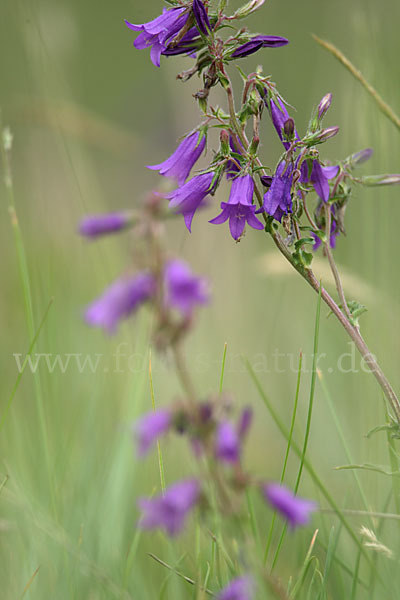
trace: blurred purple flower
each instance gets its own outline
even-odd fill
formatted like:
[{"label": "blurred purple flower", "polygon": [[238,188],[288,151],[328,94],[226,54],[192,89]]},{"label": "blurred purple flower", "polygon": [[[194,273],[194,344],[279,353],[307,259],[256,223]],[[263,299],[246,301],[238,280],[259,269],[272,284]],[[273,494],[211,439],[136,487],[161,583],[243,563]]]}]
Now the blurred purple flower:
[{"label": "blurred purple flower", "polygon": [[186,263],[179,260],[172,260],[167,264],[164,274],[166,289],[166,297],[165,301],[167,305],[180,311],[182,315],[187,317],[191,315],[195,306],[207,303],[209,299],[207,291],[207,283],[205,279],[194,275]]},{"label": "blurred purple flower", "polygon": [[201,0],[193,0],[193,12],[199,29],[203,34],[207,36],[211,32],[211,27],[206,8]]},{"label": "blurred purple flower", "polygon": [[143,272],[133,277],[124,277],[117,280],[97,299],[89,306],[85,314],[86,321],[90,325],[104,328],[110,334],[114,333],[120,320],[127,317],[137,309],[142,304],[154,296],[156,291],[156,281],[151,273]]},{"label": "blurred purple flower", "polygon": [[145,456],[157,439],[168,431],[171,426],[171,421],[172,417],[170,411],[166,409],[158,409],[160,410],[150,412],[143,416],[133,424],[133,433],[138,443],[138,452],[139,456]]},{"label": "blurred purple flower", "polygon": [[227,587],[225,587],[217,597],[217,600],[251,600],[253,596],[253,590],[254,586],[252,578],[246,576],[238,578],[231,581]]},{"label": "blurred purple flower", "polygon": [[339,166],[322,166],[316,158],[311,164],[311,174],[310,171],[310,165],[308,161],[304,161],[301,166],[301,183],[312,183],[316,193],[325,202],[329,201],[330,190],[329,183],[329,179],[335,178],[339,171]]},{"label": "blurred purple flower", "polygon": [[[270,99],[269,104],[266,99],[265,102],[269,110],[272,122],[285,149],[287,150],[290,146],[290,142],[286,141],[284,135],[284,129],[285,123],[291,118],[285,106],[280,97]],[[300,140],[297,130],[295,128],[294,133],[294,140]]]},{"label": "blurred purple flower", "polygon": [[154,65],[160,67],[160,57],[163,52],[167,48],[168,44],[179,32],[186,24],[189,16],[189,11],[185,8],[172,8],[170,9],[164,9],[162,14],[150,22],[138,25],[125,21],[126,25],[132,30],[141,32],[134,42],[135,49],[143,49],[152,46],[150,56]]},{"label": "blurred purple flower", "polygon": [[213,189],[212,184],[215,173],[211,172],[207,172],[193,177],[188,181],[166,196],[170,201],[170,207],[175,209],[184,216],[185,224],[189,231],[191,231],[191,226],[194,214],[198,208],[203,202],[206,197]]},{"label": "blurred purple flower", "polygon": [[238,433],[240,439],[244,438],[247,434],[251,426],[253,418],[253,411],[251,407],[247,407],[243,409],[240,417],[237,429]]},{"label": "blurred purple flower", "polygon": [[217,457],[222,461],[230,463],[234,463],[238,462],[240,455],[240,439],[238,433],[232,424],[228,421],[223,421],[219,423],[216,435],[215,452]]},{"label": "blurred purple flower", "polygon": [[143,498],[138,501],[138,505],[142,512],[142,517],[139,523],[139,527],[146,529],[164,528],[170,536],[174,536],[180,533],[184,527],[187,514],[193,509],[199,498],[201,490],[199,484],[195,479],[184,480],[174,484],[165,491],[164,495],[154,498]]},{"label": "blurred purple flower", "polygon": [[263,225],[255,216],[256,207],[252,202],[254,190],[254,182],[250,174],[235,178],[232,182],[231,190],[228,203],[222,202],[221,204],[222,212],[216,217],[209,222],[213,224],[221,224],[225,222],[229,219],[229,224],[231,235],[236,241],[242,236],[246,223],[253,228],[259,230],[265,229]]},{"label": "blurred purple flower", "polygon": [[184,138],[175,151],[170,157],[160,164],[149,166],[146,168],[159,171],[161,175],[173,178],[177,180],[179,185],[183,185],[189,175],[191,170],[205,148],[206,140],[205,135],[197,131]]},{"label": "blurred purple flower", "polygon": [[87,216],[79,223],[79,233],[85,237],[94,238],[98,237],[102,235],[117,232],[125,228],[130,224],[131,218],[127,213],[117,212],[104,214]]},{"label": "blurred purple flower", "polygon": [[287,520],[292,529],[298,526],[305,525],[309,522],[311,513],[316,510],[317,505],[314,501],[303,499],[298,497],[288,488],[277,483],[271,483],[263,485],[263,491],[265,498],[271,505],[275,509]]},{"label": "blurred purple flower", "polygon": [[264,196],[263,204],[262,208],[257,211],[257,214],[264,211],[278,221],[281,221],[284,214],[291,212],[292,206],[291,190],[293,181],[293,168],[291,164],[286,166],[286,162],[284,160],[279,163],[277,168],[270,187]]},{"label": "blurred purple flower", "polygon": [[276,47],[280,47],[288,44],[290,41],[283,37],[270,35],[256,35],[251,40],[240,46],[232,53],[231,58],[239,58],[248,56],[256,52],[260,49],[264,47],[268,47],[272,48]]}]

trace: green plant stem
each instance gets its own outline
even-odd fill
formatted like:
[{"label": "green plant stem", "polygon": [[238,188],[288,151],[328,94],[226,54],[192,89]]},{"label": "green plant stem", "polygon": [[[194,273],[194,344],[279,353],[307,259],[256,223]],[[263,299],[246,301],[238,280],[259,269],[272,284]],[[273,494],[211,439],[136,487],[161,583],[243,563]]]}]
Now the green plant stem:
[{"label": "green plant stem", "polygon": [[330,52],[362,85],[371,96],[382,112],[400,131],[400,118],[390,106],[385,101],[370,83],[365,78],[362,74],[340,50],[331,43],[324,40],[313,34],[312,35],[313,39],[321,46]]},{"label": "green plant stem", "polygon": [[352,317],[346,300],[344,291],[340,276],[331,250],[330,243],[331,221],[331,208],[329,204],[326,204],[324,208],[325,212],[326,230],[326,241],[324,245],[324,250],[328,260],[333,276],[335,280],[336,287],[341,303],[343,309],[348,320],[352,323]]},{"label": "green plant stem", "polygon": [[[32,294],[27,259],[15,203],[13,179],[11,163],[12,134],[7,128],[3,129],[2,115],[0,109],[0,142],[4,181],[7,197],[10,220],[13,231],[20,277],[24,300],[26,318],[30,344],[32,348],[35,341],[36,330],[33,307]],[[50,449],[48,435],[48,431],[44,406],[40,375],[37,371],[34,375],[34,382],[36,395],[38,415],[43,444],[50,496],[54,515],[57,516],[55,493],[53,483],[52,469],[50,457]]]}]

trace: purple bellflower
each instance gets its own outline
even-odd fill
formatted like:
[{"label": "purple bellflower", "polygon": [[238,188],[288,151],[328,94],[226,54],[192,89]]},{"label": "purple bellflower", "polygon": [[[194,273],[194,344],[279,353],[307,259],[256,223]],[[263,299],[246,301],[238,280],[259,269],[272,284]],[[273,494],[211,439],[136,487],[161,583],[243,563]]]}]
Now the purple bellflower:
[{"label": "purple bellflower", "polygon": [[328,202],[330,193],[329,180],[337,176],[339,170],[339,166],[321,166],[318,160],[314,159],[312,165],[311,174],[308,176],[308,166],[306,162],[303,162],[301,170],[302,175],[301,182],[311,182],[317,194],[324,202]]},{"label": "purple bellflower", "polygon": [[233,580],[225,587],[217,597],[217,600],[251,600],[253,597],[253,590],[254,586],[253,581],[250,577],[244,576]]},{"label": "purple bellflower", "polygon": [[184,138],[175,151],[170,157],[160,164],[149,166],[146,168],[159,171],[161,175],[176,179],[179,185],[182,186],[188,177],[191,170],[204,150],[206,142],[206,136],[200,132],[195,132]]},{"label": "purple bellflower", "polygon": [[143,49],[151,46],[150,56],[152,61],[155,66],[159,67],[161,54],[166,50],[169,43],[179,32],[185,26],[189,16],[189,12],[185,7],[179,8],[164,9],[162,14],[150,22],[138,25],[125,21],[126,25],[132,30],[141,32],[134,42],[135,49]]},{"label": "purple bellflower", "polygon": [[281,221],[283,216],[292,211],[292,204],[291,191],[293,180],[293,168],[291,164],[287,165],[285,161],[281,161],[277,168],[270,187],[264,196],[263,204],[262,208],[257,211],[256,213],[265,212],[278,221]]},{"label": "purple bellflower", "polygon": [[131,221],[131,217],[127,213],[117,212],[112,213],[87,216],[80,222],[79,229],[79,233],[84,236],[90,238],[96,238],[105,234],[118,232],[128,227]]},{"label": "purple bellflower", "polygon": [[229,219],[229,226],[232,237],[237,241],[242,236],[246,223],[253,228],[259,230],[263,230],[264,226],[255,215],[256,206],[252,203],[254,188],[254,182],[251,175],[245,175],[235,178],[232,182],[231,190],[228,203],[222,202],[221,204],[222,212],[216,217],[209,222],[213,224],[221,224],[225,222]]},{"label": "purple bellflower", "polygon": [[151,273],[143,272],[133,277],[123,277],[117,280],[97,299],[89,306],[85,314],[85,318],[88,324],[94,326],[101,327],[111,334],[115,332],[119,321],[127,317],[135,311],[139,306],[153,297],[156,291],[156,281]]},{"label": "purple bellflower", "polygon": [[148,413],[135,422],[133,426],[133,433],[138,443],[138,452],[139,456],[144,456],[150,449],[159,437],[167,433],[171,426],[172,415],[170,411],[166,409],[160,409]]},{"label": "purple bellflower", "polygon": [[170,201],[170,207],[176,209],[177,212],[182,214],[187,228],[190,233],[193,217],[196,211],[203,202],[208,194],[212,191],[213,187],[212,185],[215,173],[211,172],[207,172],[193,177],[188,181],[166,196]]},{"label": "purple bellflower", "polygon": [[238,433],[234,426],[228,421],[221,421],[218,427],[216,436],[215,453],[218,459],[224,462],[231,463],[237,463],[240,457],[240,438]]},{"label": "purple bellflower", "polygon": [[211,30],[211,26],[207,12],[206,8],[201,0],[193,0],[193,11],[197,25],[200,31],[205,35],[208,36]]},{"label": "purple bellflower", "polygon": [[[286,141],[284,135],[284,128],[285,124],[290,118],[289,114],[284,104],[278,96],[276,99],[272,98],[270,99],[269,104],[266,100],[265,103],[269,110],[272,122],[285,149],[288,150],[290,146],[290,142]],[[294,130],[294,140],[300,140],[297,130]]]},{"label": "purple bellflower", "polygon": [[143,498],[138,501],[138,505],[143,514],[138,526],[144,529],[151,529],[164,528],[170,536],[176,536],[182,531],[188,514],[194,507],[200,496],[201,489],[199,484],[195,479],[179,481],[168,488],[163,495],[155,498]]},{"label": "purple bellflower", "polygon": [[240,58],[248,56],[256,52],[264,47],[269,47],[271,48],[280,47],[288,44],[290,41],[283,37],[270,35],[256,35],[251,40],[240,46],[231,54],[232,58]]},{"label": "purple bellflower", "polygon": [[201,305],[207,303],[209,298],[207,291],[207,283],[205,279],[195,276],[185,262],[178,260],[172,260],[166,266],[164,275],[166,290],[166,297],[165,299],[166,305],[174,308],[180,311],[184,317],[190,317],[196,305]]},{"label": "purple bellflower", "polygon": [[276,510],[286,519],[292,529],[298,526],[306,525],[309,522],[311,513],[317,508],[317,504],[313,501],[297,497],[290,489],[277,483],[270,483],[263,486],[263,492],[266,499],[271,505]]}]

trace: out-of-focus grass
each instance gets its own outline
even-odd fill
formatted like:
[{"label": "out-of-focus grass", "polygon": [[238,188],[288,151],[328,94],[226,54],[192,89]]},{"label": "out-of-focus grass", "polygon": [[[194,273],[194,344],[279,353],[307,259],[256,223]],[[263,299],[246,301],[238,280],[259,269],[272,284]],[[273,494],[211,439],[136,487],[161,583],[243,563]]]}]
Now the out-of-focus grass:
[{"label": "out-of-focus grass", "polygon": [[[37,375],[24,372],[0,438],[1,576],[3,598],[141,598],[189,598],[192,587],[147,556],[152,551],[172,567],[194,543],[191,533],[172,544],[159,534],[140,536],[136,530],[136,498],[160,488],[156,454],[140,463],[134,456],[130,436],[130,421],[151,406],[148,373],[150,324],[146,315],[125,324],[116,338],[109,339],[82,324],[81,309],[125,267],[136,242],[127,235],[88,245],[75,236],[76,223],[84,213],[139,205],[147,189],[159,181],[143,165],[160,161],[170,152],[175,140],[197,122],[198,112],[190,97],[198,82],[184,86],[173,79],[186,60],[165,61],[160,71],[151,65],[147,53],[132,49],[132,35],[123,25],[124,17],[140,23],[160,12],[159,1],[98,3],[5,0],[0,25],[0,103],[4,120],[14,132],[13,165],[16,206],[26,253],[32,294],[34,329],[38,326],[51,298],[55,297],[34,352],[101,357],[95,373],[87,366],[81,373],[73,358],[64,372],[40,364]],[[212,227],[199,214],[190,237],[180,223],[170,223],[171,247],[183,254],[199,272],[207,273],[213,285],[213,304],[199,315],[198,326],[185,347],[192,374],[202,394],[218,390],[223,345],[228,342],[224,381],[240,404],[252,403],[258,413],[245,461],[265,478],[279,478],[287,445],[262,405],[240,357],[246,355],[284,423],[290,426],[299,350],[303,349],[303,374],[299,400],[297,443],[303,438],[310,381],[314,298],[302,281],[282,270],[268,239],[254,233],[235,246],[224,228]],[[400,166],[400,137],[347,73],[311,41],[310,31],[331,40],[349,55],[393,106],[400,106],[397,57],[399,3],[385,0],[378,10],[373,0],[322,4],[316,0],[287,7],[271,0],[251,21],[256,30],[289,36],[291,46],[251,57],[242,66],[249,70],[262,60],[266,72],[271,72],[285,98],[296,107],[298,127],[305,127],[311,108],[328,90],[335,96],[327,121],[342,128],[326,157],[333,161],[363,147],[372,145],[376,153],[364,172],[397,172]],[[317,473],[340,507],[394,512],[391,478],[367,471],[336,471],[332,468],[350,461],[390,465],[385,434],[366,439],[365,432],[386,419],[379,390],[368,373],[339,373],[336,362],[343,352],[351,353],[340,327],[322,309],[320,351],[328,354],[319,364],[327,390],[317,384],[308,457]],[[339,240],[336,256],[345,269],[348,293],[371,309],[362,319],[363,331],[397,390],[400,386],[398,367],[399,291],[397,220],[400,214],[397,189],[359,190],[347,214],[347,237]],[[341,530],[337,517],[325,514],[313,519],[319,530],[315,547],[323,580],[322,593],[317,571],[309,598],[345,598],[353,586],[355,598],[397,597],[396,563],[369,551],[389,589],[383,592],[379,584],[367,593],[356,577],[369,584],[369,569],[363,558],[356,576],[357,548]],[[19,375],[14,354],[27,352],[31,341],[5,193],[1,188],[1,262],[1,412]],[[232,575],[221,550],[211,538],[199,537],[197,563],[195,552],[179,561],[178,571],[204,581],[207,561],[211,564],[210,587]],[[285,581],[299,575],[313,532],[310,528],[286,538],[275,572]],[[153,353],[153,380],[156,404],[165,404],[181,392],[169,363]],[[166,484],[193,468],[182,440],[162,445]],[[361,525],[374,526],[379,539],[399,555],[397,523],[347,516],[356,533]],[[254,497],[255,517],[261,540],[266,541],[272,514]],[[266,119],[263,126],[265,161],[275,162],[279,146]],[[327,504],[305,472],[300,492]],[[35,378],[40,380],[45,419],[42,428],[35,397]],[[299,461],[291,455],[285,481],[294,485]],[[318,256],[318,269],[325,278],[323,258]],[[275,552],[280,530],[271,541]],[[300,593],[308,594],[310,578]],[[342,363],[350,369],[350,355]]]}]

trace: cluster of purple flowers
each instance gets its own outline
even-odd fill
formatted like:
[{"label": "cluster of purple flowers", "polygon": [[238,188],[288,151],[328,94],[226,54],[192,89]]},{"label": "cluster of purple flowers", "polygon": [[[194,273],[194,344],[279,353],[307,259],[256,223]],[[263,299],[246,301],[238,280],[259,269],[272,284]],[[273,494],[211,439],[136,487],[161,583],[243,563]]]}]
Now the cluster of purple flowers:
[{"label": "cluster of purple flowers", "polygon": [[166,264],[160,281],[156,274],[149,271],[144,271],[134,275],[121,277],[105,290],[102,295],[87,308],[85,318],[89,325],[102,328],[110,334],[115,333],[119,322],[133,314],[139,307],[148,302],[155,301],[161,294],[163,298],[162,306],[166,310],[176,310],[183,319],[190,319],[196,306],[206,304],[209,298],[207,280],[194,275],[187,264],[180,260],[170,260]]},{"label": "cluster of purple flowers", "polygon": [[[248,407],[243,411],[237,424],[226,418],[218,418],[212,404],[208,403],[199,405],[195,412],[185,407],[173,407],[150,412],[139,419],[133,426],[133,431],[137,444],[139,456],[146,455],[160,437],[173,430],[188,434],[196,456],[213,448],[210,459],[240,470],[243,442],[251,426],[252,412]],[[138,524],[145,529],[164,528],[169,535],[176,535],[182,531],[189,513],[203,498],[205,493],[200,482],[195,479],[179,481],[167,489],[163,495],[150,499],[141,499],[138,504],[143,516]],[[311,514],[316,507],[316,503],[298,497],[286,487],[273,482],[267,483],[257,483],[265,500],[286,519],[292,528],[308,523]]]}]

